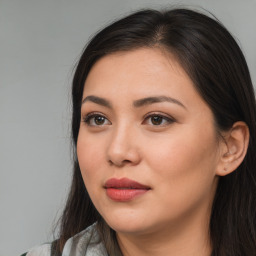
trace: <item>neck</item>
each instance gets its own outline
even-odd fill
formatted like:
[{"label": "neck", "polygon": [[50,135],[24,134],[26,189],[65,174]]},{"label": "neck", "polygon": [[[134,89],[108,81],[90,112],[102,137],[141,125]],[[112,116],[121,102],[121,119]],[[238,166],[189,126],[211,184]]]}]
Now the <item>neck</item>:
[{"label": "neck", "polygon": [[206,219],[207,214],[203,216],[197,213],[194,218],[189,217],[185,222],[183,217],[182,223],[176,223],[167,227],[159,225],[159,227],[150,233],[137,234],[117,233],[117,239],[123,256],[163,256],[167,255],[178,256],[210,256],[212,250],[209,232],[209,217]]}]

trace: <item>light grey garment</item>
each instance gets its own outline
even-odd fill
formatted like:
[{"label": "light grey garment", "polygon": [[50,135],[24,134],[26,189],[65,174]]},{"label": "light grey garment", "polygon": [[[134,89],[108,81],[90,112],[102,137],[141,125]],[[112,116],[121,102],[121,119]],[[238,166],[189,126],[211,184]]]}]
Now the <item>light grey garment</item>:
[{"label": "light grey garment", "polygon": [[[67,240],[64,247],[63,251],[62,256],[106,256],[108,255],[106,251],[105,247],[101,241],[98,233],[96,228],[96,224],[93,224],[93,225],[82,231],[73,237]],[[50,256],[51,254],[51,244],[46,244],[39,246],[32,249],[28,252],[27,256]]]}]

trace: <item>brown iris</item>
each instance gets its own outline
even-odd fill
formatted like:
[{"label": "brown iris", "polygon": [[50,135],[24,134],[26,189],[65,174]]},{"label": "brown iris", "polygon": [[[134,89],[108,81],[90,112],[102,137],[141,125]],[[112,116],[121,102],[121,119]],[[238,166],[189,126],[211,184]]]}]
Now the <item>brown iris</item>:
[{"label": "brown iris", "polygon": [[94,118],[95,122],[97,125],[101,125],[104,124],[105,118],[101,116],[95,116]]},{"label": "brown iris", "polygon": [[155,116],[151,117],[152,124],[156,125],[160,125],[162,122],[163,118],[160,116]]}]

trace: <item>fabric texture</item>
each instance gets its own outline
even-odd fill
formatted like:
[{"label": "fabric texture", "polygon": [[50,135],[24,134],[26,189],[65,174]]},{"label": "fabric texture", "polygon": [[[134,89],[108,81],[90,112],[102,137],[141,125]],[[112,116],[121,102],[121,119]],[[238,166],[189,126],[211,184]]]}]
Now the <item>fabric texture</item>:
[{"label": "fabric texture", "polygon": [[[96,228],[96,224],[94,224],[82,231],[73,237],[67,240],[64,247],[63,251],[62,256],[108,256],[107,252],[105,247],[101,241],[100,237]],[[47,244],[43,244],[43,245],[32,248],[27,254],[23,254],[22,256],[24,255],[29,256],[52,256],[52,255],[51,249],[52,245],[53,244],[49,243]]]}]

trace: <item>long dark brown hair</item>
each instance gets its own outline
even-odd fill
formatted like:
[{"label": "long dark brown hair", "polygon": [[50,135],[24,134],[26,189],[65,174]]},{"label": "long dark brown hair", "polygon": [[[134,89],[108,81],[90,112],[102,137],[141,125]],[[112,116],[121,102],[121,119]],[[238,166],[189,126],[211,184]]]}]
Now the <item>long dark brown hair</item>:
[{"label": "long dark brown hair", "polygon": [[82,96],[85,80],[93,65],[103,56],[120,51],[128,51],[142,47],[160,47],[174,54],[193,82],[198,92],[214,113],[217,131],[229,130],[236,121],[243,121],[248,125],[250,132],[250,139],[247,153],[244,160],[236,171],[224,177],[220,177],[212,208],[209,231],[213,249],[212,256],[249,256],[256,255],[256,120],[256,107],[253,87],[248,68],[243,54],[235,40],[219,21],[199,12],[187,9],[176,9],[161,11],[148,9],[139,11],[113,23],[105,28],[95,35],[85,48],[79,61],[74,75],[72,91],[73,114],[72,119],[72,134],[74,150],[74,167],[72,184],[64,212],[60,220],[60,231],[56,249],[61,252],[67,239],[94,223],[98,223],[98,229],[106,246],[109,255],[121,255],[115,236],[115,232],[105,223],[93,205],[85,187],[81,174],[76,153],[76,147],[80,123],[80,114]]}]

